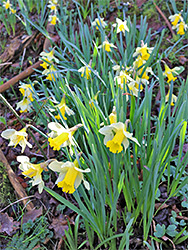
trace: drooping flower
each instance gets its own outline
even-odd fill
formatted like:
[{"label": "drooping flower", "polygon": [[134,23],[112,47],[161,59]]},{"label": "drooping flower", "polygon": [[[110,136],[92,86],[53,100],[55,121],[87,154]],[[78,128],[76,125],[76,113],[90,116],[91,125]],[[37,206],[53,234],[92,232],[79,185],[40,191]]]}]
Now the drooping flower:
[{"label": "drooping flower", "polygon": [[91,170],[88,168],[84,170],[83,170],[79,168],[79,164],[77,160],[73,161],[75,162],[70,162],[68,161],[64,163],[64,162],[53,161],[53,162],[49,164],[49,168],[54,171],[57,172],[59,172],[59,176],[55,183],[58,187],[62,188],[62,191],[68,193],[72,194],[78,187],[81,183],[83,181],[85,187],[88,191],[90,188],[90,187],[89,183],[85,180],[84,179],[83,173],[89,173]]},{"label": "drooping flower", "polygon": [[40,56],[42,56],[42,60],[43,59],[48,62],[52,62],[50,63],[54,62],[59,63],[59,61],[54,55],[55,49],[53,49],[49,52],[44,52],[44,51],[40,53]]},{"label": "drooping flower", "polygon": [[95,19],[92,23],[91,22],[92,26],[96,27],[97,31],[99,28],[101,24],[104,29],[107,25],[107,24],[104,20],[104,18],[95,18]]},{"label": "drooping flower", "polygon": [[32,146],[27,140],[28,134],[26,132],[26,128],[24,128],[19,131],[14,130],[16,129],[7,129],[1,133],[1,136],[6,139],[9,139],[10,141],[8,145],[8,146],[12,146],[16,147],[19,144],[20,145],[22,149],[21,153],[23,153],[26,147],[26,145],[31,148],[32,148]]},{"label": "drooping flower", "polygon": [[51,81],[54,80],[55,82],[55,77],[57,77],[58,73],[55,67],[53,66],[55,65],[50,65],[50,67],[49,68],[44,70],[42,73],[44,75],[46,75],[46,79]]},{"label": "drooping flower", "polygon": [[31,106],[31,101],[29,99],[25,98],[22,99],[24,100],[22,100],[15,105],[17,105],[16,109],[17,111],[20,107],[21,110],[20,111],[21,113],[24,112],[30,111],[32,109]]},{"label": "drooping flower", "polygon": [[105,51],[110,52],[111,52],[111,47],[114,48],[118,48],[113,44],[108,42],[107,38],[102,44],[103,45],[101,45],[97,48],[103,48]]},{"label": "drooping flower", "polygon": [[17,11],[12,8],[10,8],[10,12],[13,14],[17,13],[15,12]]},{"label": "drooping flower", "polygon": [[106,136],[104,138],[104,143],[109,149],[112,153],[120,153],[123,149],[122,145],[120,144],[123,144],[125,152],[129,145],[129,139],[133,141],[138,145],[140,146],[136,138],[132,137],[133,134],[128,132],[126,129],[126,124],[125,124],[121,122],[117,122],[119,123],[114,123],[108,126],[105,126],[99,130],[100,133]]},{"label": "drooping flower", "polygon": [[137,47],[136,50],[137,51],[133,54],[133,58],[134,57],[138,55],[140,55],[142,60],[148,60],[150,56],[151,51],[152,53],[153,48],[151,48],[147,47],[147,42],[145,45],[143,41],[141,41],[141,47]]},{"label": "drooping flower", "polygon": [[118,26],[117,27],[117,33],[123,32],[124,36],[125,35],[125,31],[129,32],[129,29],[127,25],[127,21],[126,20],[124,21],[120,20],[122,19],[116,18],[116,24],[111,25],[114,27]]},{"label": "drooping flower", "polygon": [[49,160],[45,162],[43,162],[39,164],[32,164],[27,156],[18,156],[17,159],[17,161],[21,163],[19,166],[19,168],[23,171],[22,174],[26,177],[32,178],[31,182],[32,186],[38,185],[38,189],[39,193],[42,193],[44,186],[44,182],[42,179],[42,174],[43,170],[46,170],[47,172],[47,167],[49,163],[50,163],[55,160]]},{"label": "drooping flower", "polygon": [[[175,104],[177,100],[177,96],[173,94],[172,93],[171,101],[170,105],[173,106],[175,105],[173,104]],[[165,97],[165,102],[168,102],[169,101],[170,89]]]},{"label": "drooping flower", "polygon": [[56,14],[57,11],[58,1],[52,1],[50,0],[47,6],[49,9],[50,7],[50,10],[55,12]]},{"label": "drooping flower", "polygon": [[183,18],[181,16],[181,12],[178,14],[177,14],[169,16],[169,18],[173,26],[176,26],[181,19],[182,22]]},{"label": "drooping flower", "polygon": [[20,92],[21,92],[25,99],[26,98],[27,98],[31,101],[33,101],[34,100],[32,95],[33,95],[32,87],[31,84],[21,84],[19,87]]},{"label": "drooping flower", "polygon": [[85,77],[87,80],[91,78],[91,71],[89,67],[88,66],[85,66],[81,67],[79,70],[78,68],[78,72],[81,72],[81,77]]},{"label": "drooping flower", "polygon": [[162,74],[168,78],[167,82],[170,83],[168,82],[174,81],[178,78],[176,77],[174,77],[174,75],[178,75],[180,73],[176,72],[181,68],[177,67],[176,67],[172,69],[171,70],[165,62],[165,72]]},{"label": "drooping flower", "polygon": [[112,113],[110,113],[109,118],[110,124],[117,123],[117,117],[116,108],[117,107],[113,106]]},{"label": "drooping flower", "polygon": [[56,24],[59,20],[55,14],[51,15],[49,15],[49,21],[52,25],[56,25]]},{"label": "drooping flower", "polygon": [[[65,121],[66,119],[67,121],[66,115],[65,117],[65,112],[68,116],[76,114],[66,105],[65,94],[64,96],[59,104],[54,107],[57,108],[58,108],[61,114]],[[61,119],[60,115],[58,114],[58,115],[54,117],[57,119]]]},{"label": "drooping flower", "polygon": [[78,128],[82,127],[82,124],[78,124],[72,128],[66,129],[60,124],[56,122],[52,122],[48,124],[48,128],[53,131],[49,134],[49,136],[48,140],[51,147],[55,150],[60,150],[61,147],[64,147],[69,146],[71,150],[71,145],[75,145],[73,139],[73,135]]},{"label": "drooping flower", "polygon": [[177,24],[175,28],[177,29],[177,34],[182,35],[186,34],[185,33],[185,29],[186,31],[188,26],[184,23],[186,22],[182,21],[178,24]]}]

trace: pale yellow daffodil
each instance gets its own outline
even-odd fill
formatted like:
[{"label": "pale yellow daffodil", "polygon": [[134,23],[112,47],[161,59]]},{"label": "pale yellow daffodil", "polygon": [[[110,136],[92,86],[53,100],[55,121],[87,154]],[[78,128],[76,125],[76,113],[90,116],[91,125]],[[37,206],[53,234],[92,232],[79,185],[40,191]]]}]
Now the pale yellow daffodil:
[{"label": "pale yellow daffodil", "polygon": [[183,20],[182,15],[181,17],[181,12],[178,14],[177,14],[169,16],[169,18],[173,26],[175,26],[179,23],[178,22]]},{"label": "pale yellow daffodil", "polygon": [[90,24],[95,27],[96,27],[97,31],[102,24],[103,29],[104,28],[108,25],[107,24],[104,20],[104,18],[95,18],[95,20]]},{"label": "pale yellow daffodil", "polygon": [[125,35],[125,31],[129,32],[129,29],[127,25],[127,21],[126,20],[124,21],[120,20],[122,19],[116,18],[116,24],[111,25],[114,27],[118,26],[117,27],[117,33],[123,32],[124,36]]},{"label": "pale yellow daffodil", "polygon": [[134,57],[138,55],[141,55],[139,56],[143,59],[141,60],[148,60],[153,49],[154,48],[151,48],[147,47],[147,42],[145,45],[143,41],[141,41],[141,47],[137,47],[136,50],[137,51],[133,54],[133,58]]},{"label": "pale yellow daffodil", "polygon": [[85,66],[81,67],[79,70],[78,68],[78,72],[82,73],[81,74],[81,77],[85,77],[87,80],[91,78],[91,68],[90,70],[89,66]]},{"label": "pale yellow daffodil", "polygon": [[[60,112],[64,120],[68,120],[67,119],[65,115],[65,112],[68,116],[76,114],[66,105],[65,94],[64,96],[59,104],[55,106],[55,108],[59,109]],[[60,115],[59,114],[56,116],[54,117],[59,120],[60,119],[61,119]]]},{"label": "pale yellow daffodil", "polygon": [[17,105],[16,109],[17,111],[20,107],[21,110],[20,111],[22,114],[22,112],[26,112],[32,110],[31,106],[31,102],[30,99],[24,98],[22,98],[24,99],[19,102],[15,104]]},{"label": "pale yellow daffodil", "polygon": [[[177,100],[177,96],[173,94],[172,93],[171,101],[170,105],[173,106],[175,105],[173,104],[175,104]],[[168,102],[169,101],[170,89],[165,97],[165,102]]]},{"label": "pale yellow daffodil", "polygon": [[168,82],[174,81],[178,78],[176,77],[174,77],[174,75],[178,75],[178,72],[177,71],[181,68],[177,67],[176,67],[172,69],[171,70],[165,62],[165,72],[162,74],[168,78],[167,82],[170,83]]},{"label": "pale yellow daffodil", "polygon": [[26,128],[24,128],[19,131],[14,130],[16,129],[7,129],[1,133],[1,136],[6,139],[10,140],[9,144],[8,145],[8,146],[12,146],[16,147],[19,144],[20,145],[22,149],[21,153],[23,153],[26,147],[26,145],[30,148],[32,148],[32,146],[27,140],[28,134],[26,132]]},{"label": "pale yellow daffodil", "polygon": [[177,29],[177,34],[182,35],[184,35],[186,30],[187,30],[187,26],[188,27],[185,23],[186,22],[182,21],[178,24],[177,24],[175,28]]},{"label": "pale yellow daffodil", "polygon": [[25,99],[26,98],[27,98],[31,101],[33,101],[34,100],[32,95],[33,95],[32,87],[31,84],[21,84],[19,87],[20,92],[21,92]]},{"label": "pale yellow daffodil", "polygon": [[59,61],[54,55],[55,49],[53,49],[49,52],[44,52],[44,51],[40,53],[40,56],[42,56],[42,60],[43,59],[48,62],[52,63],[53,62],[59,63]]},{"label": "pale yellow daffodil", "polygon": [[118,48],[113,44],[108,42],[107,38],[102,44],[103,45],[101,45],[97,48],[103,48],[105,51],[110,52],[111,52],[111,48]]},{"label": "pale yellow daffodil", "polygon": [[58,187],[62,188],[62,191],[68,193],[72,194],[78,187],[81,183],[83,181],[85,187],[88,191],[90,188],[90,187],[89,183],[85,180],[84,179],[83,173],[89,173],[91,170],[88,168],[84,170],[80,169],[79,166],[78,162],[76,159],[74,162],[70,162],[68,161],[64,163],[64,162],[53,161],[53,162],[49,164],[49,168],[54,171],[59,173],[59,176],[55,183]]},{"label": "pale yellow daffodil", "polygon": [[3,2],[3,6],[6,10],[7,9],[11,8],[12,4],[11,5],[10,0],[5,1]]},{"label": "pale yellow daffodil", "polygon": [[42,174],[43,170],[47,170],[47,168],[48,164],[55,160],[49,160],[45,162],[43,162],[39,164],[32,164],[27,156],[18,156],[17,159],[17,161],[21,163],[19,166],[19,168],[23,171],[22,174],[26,177],[32,178],[31,182],[32,186],[38,185],[38,189],[39,193],[42,193],[44,186],[44,182],[42,179]]},{"label": "pale yellow daffodil", "polygon": [[117,122],[119,123],[114,123],[108,126],[105,126],[99,130],[100,133],[104,135],[105,135],[104,140],[104,144],[109,148],[110,152],[115,153],[120,153],[123,149],[122,145],[120,144],[123,144],[125,152],[129,145],[129,140],[131,140],[135,142],[139,147],[140,145],[137,139],[132,136],[133,134],[128,132],[126,129],[126,124],[125,124],[121,122]]},{"label": "pale yellow daffodil", "polygon": [[[75,145],[75,144],[73,140],[73,135],[78,128],[82,127],[82,124],[78,124],[72,128],[66,129],[60,124],[56,122],[52,122],[48,124],[48,128],[53,131],[49,134],[49,136],[48,140],[51,147],[55,150],[60,150],[60,148],[68,146],[70,147],[70,151],[71,149],[71,145]],[[71,153],[72,155],[72,152]]]}]

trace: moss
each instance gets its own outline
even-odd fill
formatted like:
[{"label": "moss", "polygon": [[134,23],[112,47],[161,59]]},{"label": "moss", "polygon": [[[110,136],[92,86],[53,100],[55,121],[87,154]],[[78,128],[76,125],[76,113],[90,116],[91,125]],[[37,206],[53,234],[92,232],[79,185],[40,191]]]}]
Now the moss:
[{"label": "moss", "polygon": [[5,166],[0,162],[0,207],[4,207],[10,204],[9,200],[10,201],[15,200],[14,190],[9,180],[6,170]]}]

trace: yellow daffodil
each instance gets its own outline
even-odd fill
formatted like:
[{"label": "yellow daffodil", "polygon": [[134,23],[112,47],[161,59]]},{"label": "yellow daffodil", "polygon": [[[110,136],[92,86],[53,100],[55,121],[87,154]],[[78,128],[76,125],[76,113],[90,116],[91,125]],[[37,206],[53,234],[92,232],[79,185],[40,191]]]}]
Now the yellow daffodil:
[{"label": "yellow daffodil", "polygon": [[55,12],[56,13],[57,12],[57,8],[58,4],[57,5],[58,1],[53,2],[55,1],[49,1],[48,5],[47,6],[49,9],[50,7],[50,10]]},{"label": "yellow daffodil", "polygon": [[53,161],[53,162],[49,164],[49,167],[52,171],[59,172],[59,176],[55,183],[58,187],[62,188],[62,191],[68,193],[72,194],[78,187],[81,183],[83,181],[85,187],[88,191],[90,188],[90,187],[89,183],[85,180],[84,179],[83,173],[89,173],[91,170],[88,168],[84,170],[80,169],[79,166],[78,162],[76,159],[74,162],[70,162],[68,161],[64,163],[64,162]]},{"label": "yellow daffodil", "polygon": [[184,23],[186,22],[182,21],[180,23],[176,25],[177,30],[177,34],[182,35],[186,34],[185,33],[185,29],[186,31],[188,26]]},{"label": "yellow daffodil", "polygon": [[117,27],[117,33],[123,32],[124,36],[125,35],[125,31],[129,32],[129,29],[127,25],[127,21],[126,20],[124,21],[120,20],[122,19],[116,18],[116,24],[111,25],[114,27],[118,26]]},{"label": "yellow daffodil", "polygon": [[147,47],[147,42],[145,45],[143,41],[141,41],[141,47],[137,47],[136,50],[137,51],[133,54],[133,58],[134,57],[138,55],[140,55],[142,60],[148,60],[150,56],[151,51],[152,53],[153,48],[151,48]]},{"label": "yellow daffodil", "polygon": [[115,153],[120,153],[123,149],[122,145],[120,144],[123,144],[125,152],[129,145],[129,143],[128,139],[132,140],[140,146],[136,138],[132,137],[132,133],[129,133],[126,129],[126,124],[125,124],[121,122],[117,122],[119,123],[114,123],[108,126],[105,126],[99,130],[100,133],[104,135],[105,135],[104,140],[104,144],[109,148],[110,152]]},{"label": "yellow daffodil", "polygon": [[32,92],[32,88],[31,84],[21,84],[21,86],[19,86],[19,89],[22,94],[24,97],[24,98],[28,98],[31,102],[32,101],[34,100],[32,95],[33,93]]},{"label": "yellow daffodil", "polygon": [[167,82],[170,83],[168,82],[174,81],[178,78],[176,76],[175,78],[173,74],[178,75],[178,72],[177,71],[181,68],[177,67],[176,67],[172,69],[169,68],[165,62],[165,72],[162,74],[168,78]]},{"label": "yellow daffodil", "polygon": [[10,0],[5,1],[3,2],[3,6],[6,10],[7,9],[11,8],[12,4],[11,5]]},{"label": "yellow daffodil", "polygon": [[91,22],[92,26],[96,27],[97,31],[99,28],[101,24],[104,29],[107,25],[107,24],[104,20],[104,18],[99,18],[101,19],[95,18],[95,19],[92,23]]},{"label": "yellow daffodil", "polygon": [[42,179],[42,174],[43,170],[47,170],[47,168],[48,164],[55,160],[49,160],[45,162],[43,162],[39,164],[32,164],[27,156],[18,156],[17,159],[17,161],[21,163],[19,166],[19,168],[23,171],[22,174],[26,177],[32,178],[31,182],[32,186],[38,185],[38,189],[39,193],[42,193],[44,187],[44,183]]},{"label": "yellow daffodil", "polygon": [[17,11],[12,8],[10,8],[10,12],[14,14],[17,13],[15,12]]},{"label": "yellow daffodil", "polygon": [[7,129],[1,133],[1,136],[6,139],[9,139],[10,141],[8,145],[8,146],[12,146],[16,147],[19,144],[21,146],[22,150],[21,152],[23,153],[26,147],[26,145],[31,148],[32,148],[32,146],[27,140],[28,134],[26,132],[26,128],[21,129],[23,130],[17,131],[14,129]]},{"label": "yellow daffodil", "polygon": [[177,14],[169,16],[169,18],[173,26],[176,26],[180,20],[183,20],[181,16],[181,12],[178,14]]},{"label": "yellow daffodil", "polygon": [[[174,104],[175,104],[177,100],[177,96],[173,94],[172,95],[171,100],[171,104],[169,105],[174,106]],[[165,102],[168,102],[169,101],[170,89],[165,97]]]},{"label": "yellow daffodil", "polygon": [[55,14],[53,15],[49,15],[49,21],[52,25],[56,25],[57,21],[59,21],[59,20]]},{"label": "yellow daffodil", "polygon": [[123,71],[120,71],[119,75],[114,77],[114,81],[116,85],[117,83],[119,87],[123,90],[124,86],[125,85],[133,81],[134,81],[129,75],[127,71],[125,70],[121,70]]},{"label": "yellow daffodil", "polygon": [[[74,112],[66,105],[65,94],[64,96],[59,104],[54,107],[58,109],[59,109],[59,110],[61,114],[65,121],[66,119],[67,121],[66,115],[65,117],[65,112],[68,116],[73,115],[74,115]],[[60,115],[58,114],[58,115],[54,117],[57,119],[61,119]]]},{"label": "yellow daffodil", "polygon": [[21,112],[26,112],[32,110],[31,105],[31,101],[29,99],[25,98],[22,99],[24,100],[22,100],[16,104],[17,106],[16,108],[18,111],[19,107],[21,109],[20,112],[23,113]]},{"label": "yellow daffodil", "polygon": [[55,82],[55,77],[57,77],[57,73],[58,75],[56,68],[55,69],[54,65],[50,65],[49,69],[45,69],[42,73],[42,74],[47,76],[46,79],[51,81],[54,80]]},{"label": "yellow daffodil", "polygon": [[73,140],[73,135],[77,129],[81,127],[82,125],[83,124],[78,124],[72,128],[66,129],[60,124],[56,122],[52,122],[48,124],[48,128],[53,131],[49,134],[49,138],[48,140],[51,147],[55,150],[60,150],[61,147],[64,147],[69,146],[71,150],[71,145],[75,145],[74,141]]},{"label": "yellow daffodil", "polygon": [[42,64],[39,65],[45,69],[49,68],[48,67],[51,63],[46,57],[45,62],[44,60]]},{"label": "yellow daffodil", "polygon": [[41,52],[40,55],[41,56],[43,57],[41,58],[48,62],[52,63],[53,62],[59,63],[59,61],[54,55],[55,49],[53,49],[49,52]]},{"label": "yellow daffodil", "polygon": [[103,44],[98,47],[99,48],[103,48],[105,51],[110,52],[111,52],[111,47],[114,48],[118,48],[116,46],[111,43],[109,43],[107,39],[102,43]]},{"label": "yellow daffodil", "polygon": [[79,70],[78,68],[78,72],[81,72],[81,77],[85,77],[87,80],[91,78],[91,71],[89,67],[90,66],[85,66],[81,67]]},{"label": "yellow daffodil", "polygon": [[112,112],[109,116],[109,118],[110,124],[117,123],[117,117],[116,108],[117,107],[113,106]]}]

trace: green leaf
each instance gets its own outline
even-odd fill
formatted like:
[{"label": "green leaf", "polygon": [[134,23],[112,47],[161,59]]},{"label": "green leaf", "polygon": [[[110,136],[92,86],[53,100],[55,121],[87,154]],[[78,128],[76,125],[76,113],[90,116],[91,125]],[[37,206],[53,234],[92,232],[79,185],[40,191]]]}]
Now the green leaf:
[{"label": "green leaf", "polygon": [[166,232],[169,236],[173,237],[179,233],[176,231],[176,225],[169,225],[166,230]]},{"label": "green leaf", "polygon": [[165,227],[164,223],[162,226],[160,224],[157,224],[156,227],[156,232],[154,232],[154,235],[159,238],[160,238],[165,235],[165,230],[166,232]]},{"label": "green leaf", "polygon": [[6,125],[6,119],[5,118],[1,116],[0,119],[0,123],[4,123],[2,124]]}]

